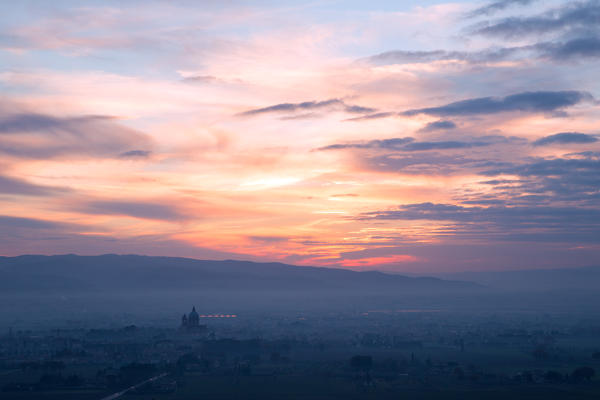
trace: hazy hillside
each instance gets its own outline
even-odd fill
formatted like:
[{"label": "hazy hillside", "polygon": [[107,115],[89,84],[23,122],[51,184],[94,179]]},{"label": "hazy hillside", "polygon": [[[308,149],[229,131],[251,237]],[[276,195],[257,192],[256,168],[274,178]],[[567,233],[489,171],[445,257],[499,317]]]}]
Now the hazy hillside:
[{"label": "hazy hillside", "polygon": [[46,256],[0,257],[0,322],[17,325],[21,324],[50,322],[57,317],[58,309],[61,319],[76,318],[97,320],[99,315],[135,315],[147,318],[178,318],[181,312],[196,304],[202,312],[249,313],[315,311],[330,310],[360,312],[371,310],[402,310],[425,309],[477,312],[501,311],[516,312],[531,311],[598,312],[596,305],[600,298],[596,289],[600,276],[597,269],[580,269],[491,273],[469,273],[455,274],[445,279],[401,276],[376,272],[358,272],[346,270],[297,266],[275,263],[257,263],[242,261],[214,261],[180,258],[127,255],[78,256],[74,255]]},{"label": "hazy hillside", "polygon": [[51,291],[68,292],[145,291],[177,290],[190,291],[198,290],[223,291],[325,291],[388,292],[417,292],[430,291],[441,292],[477,289],[478,285],[469,282],[451,281],[434,278],[417,278],[373,272],[359,272],[337,269],[293,266],[279,263],[257,263],[242,261],[211,261],[182,258],[129,255],[80,256],[72,255],[46,256],[29,255],[25,256],[0,258],[0,289],[5,292]]}]

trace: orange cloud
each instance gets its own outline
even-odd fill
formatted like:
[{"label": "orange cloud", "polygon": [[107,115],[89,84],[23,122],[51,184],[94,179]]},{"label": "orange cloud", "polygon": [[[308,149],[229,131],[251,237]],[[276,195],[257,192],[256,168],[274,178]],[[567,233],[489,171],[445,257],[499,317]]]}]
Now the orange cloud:
[{"label": "orange cloud", "polygon": [[342,260],[340,263],[341,266],[348,267],[367,267],[386,264],[388,264],[414,262],[418,261],[417,257],[410,255],[391,255],[393,256],[373,257],[358,259],[354,259]]}]

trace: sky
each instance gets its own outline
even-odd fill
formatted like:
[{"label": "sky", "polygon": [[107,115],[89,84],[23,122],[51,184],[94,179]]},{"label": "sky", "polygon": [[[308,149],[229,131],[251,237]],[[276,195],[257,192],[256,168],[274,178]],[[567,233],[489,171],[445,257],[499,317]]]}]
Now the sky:
[{"label": "sky", "polygon": [[8,256],[23,254],[138,254],[279,262],[303,265],[421,274],[467,271],[598,266],[600,255],[600,1],[511,0],[482,2],[460,1],[111,1],[25,1],[0,3],[0,254]]}]

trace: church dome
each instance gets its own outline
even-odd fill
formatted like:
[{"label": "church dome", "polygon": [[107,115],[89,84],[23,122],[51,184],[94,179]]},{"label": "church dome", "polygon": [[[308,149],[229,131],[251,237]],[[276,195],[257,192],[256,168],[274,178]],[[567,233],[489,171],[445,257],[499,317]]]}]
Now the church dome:
[{"label": "church dome", "polygon": [[193,307],[193,308],[189,315],[188,319],[191,324],[192,324],[199,321],[199,316],[195,309],[195,307]]}]

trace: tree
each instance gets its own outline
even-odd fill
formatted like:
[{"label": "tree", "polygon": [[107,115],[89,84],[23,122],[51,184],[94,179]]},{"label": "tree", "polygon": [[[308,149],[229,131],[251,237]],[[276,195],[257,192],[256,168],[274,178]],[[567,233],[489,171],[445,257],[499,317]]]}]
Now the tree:
[{"label": "tree", "polygon": [[196,364],[200,363],[198,356],[193,353],[186,353],[179,357],[177,361],[177,364],[185,368],[186,364]]},{"label": "tree", "polygon": [[372,366],[373,361],[371,356],[357,355],[356,355],[351,358],[350,363],[351,367],[358,370],[365,371],[370,370]]},{"label": "tree", "polygon": [[156,372],[156,367],[151,364],[136,363],[134,362],[120,367],[119,372],[121,382],[125,384],[129,384],[146,379]]},{"label": "tree", "polygon": [[464,371],[463,370],[460,366],[456,366],[453,371],[453,373],[456,377],[456,378],[460,380],[464,379],[465,375]]},{"label": "tree", "polygon": [[544,374],[544,379],[548,382],[553,383],[557,383],[562,381],[563,379],[563,375],[556,371],[550,370]]},{"label": "tree", "polygon": [[545,346],[539,345],[541,346],[537,346],[532,353],[533,357],[538,360],[543,360],[548,358],[548,353],[546,350]]},{"label": "tree", "polygon": [[575,369],[571,375],[573,379],[573,380],[578,381],[584,380],[589,381],[595,374],[595,370],[591,367],[586,366],[582,366]]},{"label": "tree", "polygon": [[63,381],[66,386],[75,387],[83,385],[84,381],[84,379],[78,375],[74,374],[69,376]]}]

